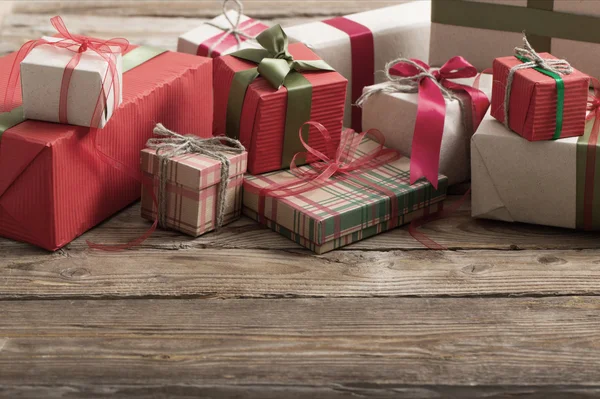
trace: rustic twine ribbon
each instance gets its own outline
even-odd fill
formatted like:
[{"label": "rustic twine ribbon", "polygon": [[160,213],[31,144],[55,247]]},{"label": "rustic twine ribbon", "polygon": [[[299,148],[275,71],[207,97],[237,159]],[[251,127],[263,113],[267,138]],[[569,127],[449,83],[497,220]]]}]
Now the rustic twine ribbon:
[{"label": "rustic twine ribbon", "polygon": [[560,75],[569,75],[575,71],[565,59],[543,59],[533,48],[528,41],[525,35],[523,37],[524,46],[523,48],[515,47],[515,57],[526,62],[512,67],[508,75],[507,82],[505,89],[504,104],[504,125],[509,129],[509,122],[508,115],[511,89],[515,73],[521,70],[535,68],[539,69]]},{"label": "rustic twine ribbon", "polygon": [[[240,29],[239,26],[241,22],[241,17],[243,14],[243,3],[239,0],[224,0],[222,6],[223,14],[229,24],[229,27],[220,25],[210,21],[206,22],[206,24],[212,26],[225,32],[216,42],[212,44],[208,50],[208,56],[211,57],[213,52],[229,35],[233,35],[237,42],[238,50],[242,43],[241,37],[242,37],[248,40],[255,40],[255,36],[248,35],[244,30],[248,30],[261,22],[257,21],[254,21]],[[227,6],[231,3],[235,5],[231,8],[236,11],[237,17],[234,22],[230,17],[227,12],[228,11]]]},{"label": "rustic twine ribbon", "polygon": [[237,140],[222,136],[207,138],[200,138],[194,135],[181,135],[166,128],[160,123],[155,126],[153,133],[160,137],[148,139],[147,146],[155,150],[159,160],[158,177],[159,181],[157,215],[158,223],[161,228],[167,228],[167,202],[168,194],[166,190],[168,176],[167,169],[169,160],[174,157],[186,154],[198,154],[212,158],[221,162],[221,180],[217,199],[216,230],[222,226],[225,212],[227,189],[229,181],[230,162],[225,153],[239,154],[245,151],[244,146]]}]

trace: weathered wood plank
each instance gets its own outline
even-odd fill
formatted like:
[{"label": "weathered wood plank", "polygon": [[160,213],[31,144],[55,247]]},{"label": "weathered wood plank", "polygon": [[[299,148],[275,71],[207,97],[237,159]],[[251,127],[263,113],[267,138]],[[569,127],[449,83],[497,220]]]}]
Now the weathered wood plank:
[{"label": "weathered wood plank", "polygon": [[464,299],[430,299],[416,298],[394,299],[212,300],[54,301],[11,301],[2,303],[0,366],[0,392],[38,393],[41,397],[55,389],[66,397],[82,397],[82,393],[95,392],[98,396],[116,393],[120,396],[142,397],[154,392],[163,396],[190,396],[210,392],[237,392],[245,386],[251,386],[255,397],[309,397],[325,392],[324,397],[342,397],[341,393],[363,396],[394,397],[408,391],[414,397],[435,397],[447,391],[461,397],[517,395],[539,397],[550,392],[573,393],[580,397],[599,390],[600,356],[600,298],[566,297],[562,298]]},{"label": "weathered wood plank", "polygon": [[[130,0],[112,1],[22,1],[15,3],[15,12],[26,13],[47,13],[91,15],[127,16],[159,16],[212,17],[221,12],[221,1],[158,1],[134,1]],[[245,13],[252,16],[273,18],[278,17],[324,15],[339,15],[363,11],[398,4],[409,0],[347,0],[343,1],[335,0],[313,0],[291,1],[269,0],[243,0]]]},{"label": "weathered wood plank", "polygon": [[6,252],[0,263],[0,299],[123,298],[274,298],[307,297],[512,296],[580,295],[600,295],[600,250],[510,251],[340,251],[313,257],[307,251],[203,248],[166,250],[142,249],[125,252],[109,253],[87,250],[71,250],[48,254],[25,255],[19,252]]}]

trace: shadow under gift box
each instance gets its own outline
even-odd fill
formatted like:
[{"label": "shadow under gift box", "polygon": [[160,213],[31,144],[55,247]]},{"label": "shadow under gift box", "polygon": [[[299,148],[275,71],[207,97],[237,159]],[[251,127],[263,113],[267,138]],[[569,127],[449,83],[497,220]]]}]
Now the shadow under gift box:
[{"label": "shadow under gift box", "polygon": [[[140,197],[141,185],[130,174],[139,172],[140,154],[158,121],[175,130],[207,137],[211,135],[212,97],[212,60],[173,52],[165,52],[123,74],[123,102],[103,129],[96,131],[97,146],[100,150],[123,165],[111,164],[96,154],[93,137],[94,131],[84,127],[37,121],[27,120],[5,131],[0,137],[0,236],[28,242],[49,250],[56,250]],[[15,57],[14,53],[0,59],[0,99],[4,96],[10,69]]]},{"label": "shadow under gift box", "polygon": [[[258,174],[282,169],[290,165],[282,165],[282,157],[288,97],[286,88],[274,89],[264,78],[260,77],[249,85],[245,96],[240,125],[239,139],[248,151],[248,173]],[[310,120],[319,122],[332,134],[333,144],[337,148],[342,128],[347,80],[337,72],[318,71],[302,73],[304,77],[312,84],[312,99]],[[236,72],[257,67],[254,63],[231,56],[225,56],[214,59],[214,120],[213,131],[215,135],[226,134],[227,106],[231,84]],[[289,45],[288,50],[295,60],[320,60],[318,56],[301,43]],[[310,146],[322,152],[326,151],[325,141],[315,128],[311,127],[308,136],[308,142]],[[293,134],[297,137],[299,129],[294,129]],[[303,151],[302,147],[297,151]]]}]

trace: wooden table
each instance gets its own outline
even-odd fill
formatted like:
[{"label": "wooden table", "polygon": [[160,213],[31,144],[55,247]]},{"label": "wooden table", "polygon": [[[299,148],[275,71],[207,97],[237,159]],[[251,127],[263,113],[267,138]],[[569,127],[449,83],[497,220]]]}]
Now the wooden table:
[{"label": "wooden table", "polygon": [[[361,397],[468,398],[472,397],[583,398],[600,396],[600,235],[544,227],[470,219],[469,203],[451,217],[422,227],[431,238],[448,247],[449,251],[426,251],[403,227],[319,257],[244,217],[216,233],[193,239],[168,231],[158,231],[139,248],[117,254],[90,250],[84,241],[127,242],[150,227],[141,217],[137,203],[53,254],[27,245],[0,238],[0,396],[10,398],[182,397],[323,398]],[[74,31],[105,36],[126,35],[139,42],[173,47],[177,33],[197,25],[202,18],[140,16],[141,12],[128,11],[118,18],[86,14],[77,8],[79,17],[64,17]],[[7,52],[27,38],[50,32],[47,22],[56,4],[23,5],[5,21],[0,49]],[[157,12],[148,7],[147,16]]]}]

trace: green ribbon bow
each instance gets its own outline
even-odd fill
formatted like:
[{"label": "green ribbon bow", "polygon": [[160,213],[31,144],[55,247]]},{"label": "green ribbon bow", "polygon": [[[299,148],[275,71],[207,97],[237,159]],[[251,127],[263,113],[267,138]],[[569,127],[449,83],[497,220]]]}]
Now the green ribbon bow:
[{"label": "green ribbon bow", "polygon": [[288,92],[288,96],[282,156],[282,168],[288,167],[295,153],[303,151],[303,147],[297,133],[301,126],[310,119],[312,99],[312,85],[300,72],[319,71],[335,71],[332,67],[322,60],[294,60],[293,56],[288,52],[288,38],[280,25],[276,25],[260,33],[256,39],[263,49],[243,49],[229,55],[257,64],[257,67],[235,73],[229,93],[227,109],[226,135],[239,140],[241,116],[247,89],[252,82],[260,76],[266,79],[273,88],[278,90],[284,85]]}]

